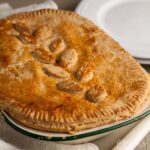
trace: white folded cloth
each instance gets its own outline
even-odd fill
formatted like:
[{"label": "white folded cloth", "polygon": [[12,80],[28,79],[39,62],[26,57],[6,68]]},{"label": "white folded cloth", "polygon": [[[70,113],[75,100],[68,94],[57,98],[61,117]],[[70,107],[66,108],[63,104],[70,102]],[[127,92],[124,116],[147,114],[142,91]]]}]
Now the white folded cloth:
[{"label": "white folded cloth", "polygon": [[58,7],[55,2],[51,0],[48,0],[44,2],[39,4],[35,4],[19,8],[15,9],[14,9],[7,3],[0,4],[0,18],[2,18],[15,13],[23,12],[28,11],[37,10],[45,8],[48,8],[57,9]]},{"label": "white folded cloth", "polygon": [[[95,144],[91,143],[82,144],[76,145],[70,145],[60,144],[53,142],[47,141],[43,141],[31,138],[21,134],[13,129],[9,126],[7,124],[1,116],[0,119],[0,150],[99,150],[99,149]],[[4,4],[0,4],[0,18],[2,18],[12,14],[25,11],[29,11],[36,10],[44,8],[50,8],[57,9],[57,4],[50,0],[47,1],[40,4],[35,4],[21,8],[13,9],[12,8],[9,4],[5,3]]]}]

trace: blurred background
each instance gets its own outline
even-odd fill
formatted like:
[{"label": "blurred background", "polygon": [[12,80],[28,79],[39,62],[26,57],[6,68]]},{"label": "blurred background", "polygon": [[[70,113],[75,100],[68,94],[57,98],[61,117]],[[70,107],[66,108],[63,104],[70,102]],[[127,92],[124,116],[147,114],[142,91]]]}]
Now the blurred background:
[{"label": "blurred background", "polygon": [[[44,1],[45,0],[0,0],[0,3],[9,2],[7,3],[12,4],[10,5],[14,7],[12,8],[15,8],[28,5],[35,3],[40,3]],[[71,10],[75,9],[76,5],[81,1],[79,0],[54,0],[57,4],[60,9],[66,9]]]}]

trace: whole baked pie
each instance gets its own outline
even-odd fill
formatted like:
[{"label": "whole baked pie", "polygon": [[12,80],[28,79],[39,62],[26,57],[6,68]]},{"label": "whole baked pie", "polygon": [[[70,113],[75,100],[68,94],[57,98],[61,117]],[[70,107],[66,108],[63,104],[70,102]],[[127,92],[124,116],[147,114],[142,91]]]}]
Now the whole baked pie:
[{"label": "whole baked pie", "polygon": [[105,33],[90,21],[78,15],[77,13],[60,10],[47,10],[16,14],[0,21],[0,102],[1,110],[4,110],[17,121],[32,128],[45,131],[62,132],[73,133],[85,129],[92,128],[127,118],[135,114],[141,106],[147,100],[150,84],[149,76],[135,60],[130,55]]}]

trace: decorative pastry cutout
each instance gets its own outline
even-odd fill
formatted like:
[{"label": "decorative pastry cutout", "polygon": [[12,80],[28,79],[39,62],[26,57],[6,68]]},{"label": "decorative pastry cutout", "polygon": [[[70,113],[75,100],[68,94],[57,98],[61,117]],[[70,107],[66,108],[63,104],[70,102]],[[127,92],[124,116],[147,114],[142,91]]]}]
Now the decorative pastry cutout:
[{"label": "decorative pastry cutout", "polygon": [[85,63],[79,67],[75,73],[75,77],[79,80],[85,82],[87,82],[93,78],[94,74],[92,71],[92,68],[88,65],[90,64]]},{"label": "decorative pastry cutout", "polygon": [[27,32],[23,32],[19,34],[21,35],[18,36],[18,39],[20,39],[22,43],[26,44],[30,43],[28,44],[36,44],[37,43],[36,38]]},{"label": "decorative pastry cutout", "polygon": [[36,50],[31,52],[31,53],[34,58],[41,62],[46,64],[50,64],[54,62],[54,57],[50,54],[47,52],[45,52],[47,51],[41,48],[37,48],[39,49],[34,49]]},{"label": "decorative pastry cutout", "polygon": [[36,38],[42,40],[52,36],[52,28],[50,24],[46,24],[48,25],[43,25],[38,28],[35,32],[34,34]]},{"label": "decorative pastry cutout", "polygon": [[71,80],[65,80],[67,81],[62,81],[57,84],[57,88],[62,91],[73,94],[76,94],[82,91],[82,87],[76,82]]},{"label": "decorative pastry cutout", "polygon": [[68,49],[64,51],[63,51],[59,57],[57,61],[60,66],[64,67],[69,68],[73,66],[77,63],[78,58],[77,53],[75,49]]},{"label": "decorative pastry cutout", "polygon": [[63,50],[64,50],[65,47],[65,43],[63,39],[61,38],[59,38],[55,40],[51,43],[50,48],[50,50],[55,53],[57,53]]},{"label": "decorative pastry cutout", "polygon": [[89,102],[97,103],[102,101],[106,98],[107,94],[107,93],[104,88],[98,85],[95,85],[95,86],[91,88],[86,92],[86,96],[87,100],[91,101]]},{"label": "decorative pastry cutout", "polygon": [[66,71],[60,67],[52,65],[47,65],[47,67],[43,67],[44,72],[49,76],[52,76],[58,78],[69,78],[70,76],[70,74]]}]

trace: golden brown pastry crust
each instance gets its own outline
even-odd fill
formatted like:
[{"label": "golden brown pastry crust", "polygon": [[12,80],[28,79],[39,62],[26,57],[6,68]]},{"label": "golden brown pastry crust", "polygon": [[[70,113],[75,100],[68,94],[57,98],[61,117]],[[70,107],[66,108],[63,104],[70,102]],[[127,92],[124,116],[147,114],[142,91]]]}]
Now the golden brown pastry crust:
[{"label": "golden brown pastry crust", "polygon": [[135,114],[146,99],[148,94],[150,82],[148,75],[136,61],[123,49],[103,31],[96,26],[90,21],[74,12],[59,10],[54,10],[46,9],[33,12],[16,14],[0,21],[0,106],[18,121],[30,127],[40,130],[58,132],[66,132],[73,133],[84,129],[91,128],[106,124],[127,118]]}]

